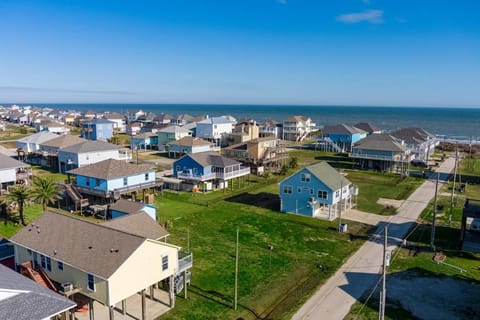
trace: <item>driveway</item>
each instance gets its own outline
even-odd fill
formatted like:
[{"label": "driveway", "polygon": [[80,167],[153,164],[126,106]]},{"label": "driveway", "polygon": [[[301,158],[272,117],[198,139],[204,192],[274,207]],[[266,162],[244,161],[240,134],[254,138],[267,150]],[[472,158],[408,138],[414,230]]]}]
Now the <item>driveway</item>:
[{"label": "driveway", "polygon": [[[349,312],[351,307],[368,289],[373,287],[380,278],[383,260],[383,236],[384,226],[388,225],[389,245],[388,250],[394,250],[406,236],[418,217],[434,196],[435,184],[434,179],[436,175],[432,174],[429,180],[425,181],[402,205],[397,211],[396,215],[379,219],[379,225],[376,231],[364,245],[343,264],[340,268],[297,312],[292,319],[343,319]],[[454,167],[455,158],[448,158],[437,170],[442,178],[447,178]]]}]

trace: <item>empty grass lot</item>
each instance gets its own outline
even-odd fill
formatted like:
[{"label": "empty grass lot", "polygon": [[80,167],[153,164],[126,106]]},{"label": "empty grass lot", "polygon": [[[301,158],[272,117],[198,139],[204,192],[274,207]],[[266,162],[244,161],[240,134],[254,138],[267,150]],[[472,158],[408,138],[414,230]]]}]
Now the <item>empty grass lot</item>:
[{"label": "empty grass lot", "polygon": [[[190,202],[191,194],[179,194],[167,192],[157,202],[160,221],[169,221],[170,242],[188,248],[188,235],[190,248],[194,256],[194,264],[188,301],[179,297],[175,308],[160,319],[254,319],[259,318],[288,319],[315,288],[327,279],[362,243],[368,228],[360,223],[349,226],[350,231],[358,236],[351,242],[348,235],[336,233],[336,223],[280,213],[272,209],[276,206],[277,196],[271,193],[277,187],[275,183],[253,191],[229,196],[224,200],[216,199],[207,206]],[[234,276],[236,228],[240,229],[239,263],[238,310],[234,311],[231,307],[234,299]],[[268,245],[273,245],[273,250],[268,250]]]}]

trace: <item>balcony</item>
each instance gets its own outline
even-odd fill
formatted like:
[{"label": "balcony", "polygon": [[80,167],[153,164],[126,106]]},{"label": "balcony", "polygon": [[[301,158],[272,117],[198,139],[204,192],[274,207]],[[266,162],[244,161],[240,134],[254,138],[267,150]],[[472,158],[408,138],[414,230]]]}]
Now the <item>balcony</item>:
[{"label": "balcony", "polygon": [[384,155],[377,155],[371,154],[357,153],[353,152],[355,153],[350,153],[349,156],[351,158],[363,159],[376,160],[389,161],[404,162],[408,162],[408,159],[399,155],[388,156]]},{"label": "balcony", "polygon": [[218,179],[226,180],[250,174],[250,167],[242,167],[238,170],[236,170],[229,172],[217,172],[216,175]]},{"label": "balcony", "polygon": [[189,172],[177,172],[177,178],[187,180],[201,181],[205,181],[217,178],[217,175],[214,173],[203,175],[194,174]]},{"label": "balcony", "polygon": [[192,253],[180,250],[178,253],[178,267],[179,265],[178,273],[180,273],[191,268],[193,264],[193,257]]}]

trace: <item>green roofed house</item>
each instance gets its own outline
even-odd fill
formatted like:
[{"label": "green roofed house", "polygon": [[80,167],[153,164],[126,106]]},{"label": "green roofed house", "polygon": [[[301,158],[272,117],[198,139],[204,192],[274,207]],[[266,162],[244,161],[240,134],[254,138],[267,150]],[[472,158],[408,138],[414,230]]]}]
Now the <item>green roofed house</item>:
[{"label": "green roofed house", "polygon": [[337,218],[341,211],[349,209],[353,206],[352,196],[358,194],[358,189],[348,180],[341,174],[326,162],[321,162],[316,164],[303,168],[280,182],[281,212],[292,213],[312,217],[330,220]]}]

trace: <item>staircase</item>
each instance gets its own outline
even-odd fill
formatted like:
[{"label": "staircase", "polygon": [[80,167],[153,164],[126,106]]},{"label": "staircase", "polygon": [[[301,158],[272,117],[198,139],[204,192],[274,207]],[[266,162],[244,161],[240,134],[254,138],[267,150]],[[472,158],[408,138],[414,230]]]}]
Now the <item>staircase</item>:
[{"label": "staircase", "polygon": [[324,141],[336,152],[341,153],[343,152],[342,148],[341,148],[333,141],[328,137],[324,137]]},{"label": "staircase", "polygon": [[75,204],[75,206],[77,206],[84,207],[89,205],[88,199],[83,199],[79,191],[71,184],[63,184],[65,191]]},{"label": "staircase", "polygon": [[37,271],[33,268],[30,261],[28,261],[21,264],[21,266],[20,273],[25,276],[33,280],[39,284],[43,286],[56,292],[58,290],[48,276],[40,267],[38,271]]}]

